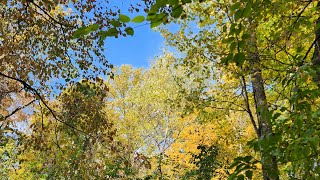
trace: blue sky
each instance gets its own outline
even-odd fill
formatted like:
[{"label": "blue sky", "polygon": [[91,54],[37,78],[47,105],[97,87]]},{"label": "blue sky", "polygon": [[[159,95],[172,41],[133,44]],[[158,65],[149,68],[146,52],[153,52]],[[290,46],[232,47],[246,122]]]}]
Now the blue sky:
[{"label": "blue sky", "polygon": [[105,53],[110,63],[116,66],[123,64],[131,64],[135,67],[148,67],[148,64],[153,60],[155,56],[160,54],[162,50],[161,50],[164,45],[164,39],[159,32],[152,30],[149,25],[145,25],[137,28],[135,28],[135,32],[133,36],[122,37],[116,38],[107,38],[105,44]]},{"label": "blue sky", "polygon": [[[151,29],[150,24],[144,24],[149,22],[147,21],[140,24],[130,23],[129,25],[134,28],[134,35],[125,37],[113,38],[110,37],[105,40],[105,54],[108,59],[110,64],[117,66],[124,64],[130,64],[137,68],[142,67],[147,68],[157,55],[161,55],[164,49],[174,52],[178,51],[173,47],[165,46],[165,39],[161,36],[160,32],[155,31]],[[147,14],[140,8],[140,12],[135,12],[131,13],[128,11],[130,4],[134,5],[137,3],[141,3],[141,0],[130,0],[124,1],[114,0],[110,0],[110,5],[115,6],[121,10],[121,14],[129,15],[131,19],[139,15],[146,16]],[[179,25],[171,23],[165,26],[170,32],[176,32],[180,28]],[[197,27],[196,24],[192,24],[191,27]],[[196,28],[192,30],[196,30]]]},{"label": "blue sky", "polygon": [[[122,64],[130,64],[136,67],[147,67],[154,58],[154,57],[162,53],[162,47],[164,47],[165,41],[159,32],[152,30],[149,24],[143,25],[148,22],[146,21],[140,24],[131,23],[130,24],[134,29],[134,35],[125,37],[113,38],[107,38],[105,42],[105,53],[110,63],[116,66],[120,66]],[[132,0],[124,1],[114,0],[110,0],[110,5],[114,5],[121,9],[122,14],[128,15],[132,18],[138,15],[146,16],[146,13],[141,10],[137,13],[138,12],[130,13],[128,10],[131,4],[140,3],[140,0]],[[139,25],[141,27],[134,28]]]}]

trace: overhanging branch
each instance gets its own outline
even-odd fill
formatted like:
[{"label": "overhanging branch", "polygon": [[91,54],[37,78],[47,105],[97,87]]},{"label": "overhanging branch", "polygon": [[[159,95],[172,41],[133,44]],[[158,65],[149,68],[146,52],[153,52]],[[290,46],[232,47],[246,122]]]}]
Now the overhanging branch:
[{"label": "overhanging branch", "polygon": [[36,98],[40,100],[49,111],[50,113],[56,121],[60,122],[73,129],[77,131],[87,135],[90,136],[85,132],[84,131],[77,128],[71,125],[70,124],[59,119],[54,112],[48,105],[38,91],[30,85],[25,81],[14,77],[9,76],[0,72],[0,75],[4,77],[9,79],[14,80],[20,83],[27,89],[31,91],[36,97]]}]

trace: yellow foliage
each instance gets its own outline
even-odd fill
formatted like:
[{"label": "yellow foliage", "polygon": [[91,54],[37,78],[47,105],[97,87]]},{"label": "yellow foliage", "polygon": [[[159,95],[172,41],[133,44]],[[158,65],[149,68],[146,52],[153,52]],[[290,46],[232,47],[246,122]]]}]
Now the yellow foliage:
[{"label": "yellow foliage", "polygon": [[[185,169],[189,171],[196,168],[195,164],[192,163],[192,154],[197,154],[201,151],[196,148],[200,145],[205,146],[218,146],[218,154],[217,159],[222,165],[217,168],[215,178],[227,178],[228,176],[226,172],[229,171],[228,167],[232,162],[234,158],[240,154],[246,154],[245,147],[247,140],[254,137],[254,130],[243,113],[236,112],[231,114],[220,119],[215,119],[203,124],[196,122],[193,117],[193,122],[184,128],[180,133],[175,136],[177,138],[166,153],[171,162],[164,169],[168,170],[167,174],[173,176],[172,168],[177,166],[178,174],[183,175]],[[212,109],[206,109],[210,112]]]}]

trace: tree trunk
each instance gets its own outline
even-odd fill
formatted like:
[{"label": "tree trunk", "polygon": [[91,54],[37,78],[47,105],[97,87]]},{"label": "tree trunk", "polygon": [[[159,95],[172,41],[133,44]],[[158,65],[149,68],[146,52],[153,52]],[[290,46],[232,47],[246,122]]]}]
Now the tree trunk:
[{"label": "tree trunk", "polygon": [[[260,67],[259,66],[259,62],[255,62],[252,69],[252,77],[251,75],[252,81],[252,85],[255,103],[258,122],[259,131],[258,138],[262,140],[263,139],[265,138],[267,134],[272,134],[272,128],[268,121],[267,113],[268,114],[269,113],[268,108],[265,92],[263,82],[263,80]],[[276,157],[272,155],[265,151],[265,150],[262,146],[261,151],[261,159],[263,171],[263,174],[264,180],[268,180],[279,179],[278,174],[278,169],[277,164]]]},{"label": "tree trunk", "polygon": [[[256,36],[253,31],[251,39],[249,43],[250,45],[250,49],[255,51],[250,53],[250,57],[251,61],[250,63],[251,67],[251,82],[253,90],[254,100],[255,104],[258,123],[258,138],[263,141],[267,134],[272,135],[272,128],[269,122],[268,117],[269,112],[268,107],[264,86],[263,77],[261,72],[260,61],[258,50],[256,43]],[[261,162],[262,163],[263,175],[264,180],[278,180],[279,176],[276,157],[267,152],[264,147],[260,146]]]},{"label": "tree trunk", "polygon": [[[312,63],[316,70],[316,74],[314,78],[314,80],[320,89],[320,28],[316,29],[315,30],[315,36],[314,47],[314,51],[312,61]],[[320,21],[320,15],[316,21],[316,23],[315,27],[319,27]],[[317,11],[320,12],[320,4],[318,1],[317,6]]]}]

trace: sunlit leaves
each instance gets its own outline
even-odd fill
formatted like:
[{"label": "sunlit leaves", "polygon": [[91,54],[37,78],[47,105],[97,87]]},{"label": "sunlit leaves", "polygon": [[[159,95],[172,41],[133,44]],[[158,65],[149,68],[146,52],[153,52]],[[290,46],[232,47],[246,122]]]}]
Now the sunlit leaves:
[{"label": "sunlit leaves", "polygon": [[[79,135],[51,119],[48,112],[37,111],[31,125],[33,145],[25,155],[40,153],[45,157],[24,159],[27,165],[17,167],[22,171],[27,166],[31,167],[30,173],[47,166],[57,173],[53,177],[57,179],[62,176],[80,179],[92,179],[91,172],[97,177],[102,177],[142,179],[145,177],[134,177],[142,174],[146,177],[167,176],[171,173],[171,179],[179,177],[183,174],[201,175],[213,170],[200,171],[192,166],[207,167],[213,158],[219,159],[219,170],[232,174],[230,178],[246,179],[260,178],[261,164],[265,162],[263,157],[275,157],[284,178],[307,179],[317,179],[319,155],[319,91],[313,80],[318,69],[312,67],[311,59],[314,42],[314,30],[320,27],[314,23],[318,18],[316,1],[256,1],[220,1],[162,0],[151,1],[146,10],[147,16],[141,15],[131,18],[125,14],[101,12],[94,1],[74,6],[79,12],[64,12],[68,4],[61,1],[60,10],[55,3],[47,1],[39,2],[44,9],[49,11],[60,24],[45,16],[40,16],[37,12],[21,3],[9,12],[7,3],[2,3],[2,19],[1,40],[4,44],[1,70],[13,76],[28,80],[30,84],[45,87],[51,78],[63,78],[67,81],[80,78],[79,75],[91,77],[74,84],[70,83],[69,92],[64,91],[58,99],[53,102],[55,112],[65,121],[83,130],[91,136]],[[175,46],[184,55],[176,59],[166,55],[164,61],[145,71],[124,66],[117,70],[116,75],[106,81],[93,76],[100,73],[111,74],[106,72],[107,62],[104,58],[102,43],[96,39],[104,40],[108,37],[131,36],[138,30],[130,25],[147,21],[151,28],[168,23],[173,20],[183,27],[174,34],[167,31],[162,31],[171,46]],[[255,105],[257,90],[249,81],[255,80],[257,74],[262,75],[260,91],[265,92],[267,98],[259,99],[266,104],[268,111],[263,111]],[[256,133],[258,137],[245,146],[245,141],[253,138],[254,131],[248,118],[251,114],[251,124],[257,123],[261,127],[260,117],[266,117],[265,123],[270,124],[268,133]],[[224,154],[212,157],[207,151],[217,144]],[[138,155],[131,152],[139,152],[139,161],[144,161],[143,166],[138,165],[133,157]],[[237,154],[244,155],[236,159],[230,170],[226,168]],[[195,157],[195,162],[181,162],[189,157]],[[158,171],[160,165],[166,166],[165,173]],[[117,131],[110,130],[110,126],[116,126]],[[85,12],[94,13],[86,17]],[[260,157],[252,152],[260,152]],[[197,149],[198,144],[202,146],[201,150]],[[164,64],[170,60],[173,64]],[[215,82],[209,86],[206,82]],[[33,168],[32,163],[40,167]],[[179,117],[188,113],[190,116]],[[61,143],[60,148],[53,149]],[[90,162],[93,158],[98,162]],[[226,176],[216,178],[226,179]],[[128,177],[116,177],[120,175]]]},{"label": "sunlit leaves", "polygon": [[158,20],[154,22],[151,22],[150,26],[152,27],[150,28],[154,28],[162,24],[162,21]]},{"label": "sunlit leaves", "polygon": [[145,20],[144,16],[140,16],[142,15],[134,17],[131,21],[135,23],[140,23],[144,21]]},{"label": "sunlit leaves", "polygon": [[128,15],[120,14],[119,17],[119,21],[124,22],[122,23],[126,23],[130,22],[130,17],[126,16]]}]

